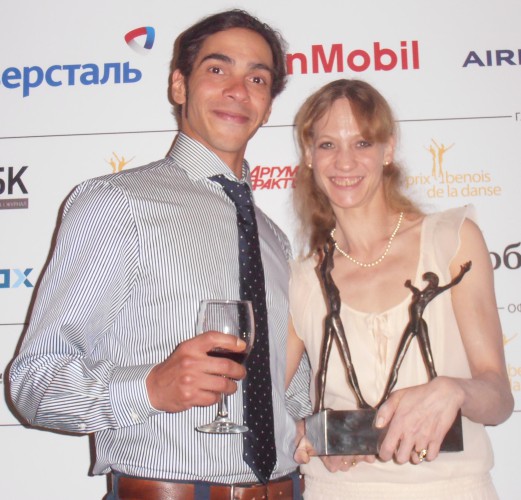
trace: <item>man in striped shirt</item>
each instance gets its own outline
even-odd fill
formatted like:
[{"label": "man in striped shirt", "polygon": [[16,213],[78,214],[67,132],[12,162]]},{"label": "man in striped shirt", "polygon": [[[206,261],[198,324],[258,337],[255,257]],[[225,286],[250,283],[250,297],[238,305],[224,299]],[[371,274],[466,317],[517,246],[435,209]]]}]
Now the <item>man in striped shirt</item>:
[{"label": "man in striped shirt", "polygon": [[236,208],[220,186],[209,178],[221,175],[231,180],[250,183],[248,165],[243,158],[248,141],[269,118],[273,98],[283,89],[286,76],[282,38],[269,27],[245,12],[233,10],[206,18],[185,31],[176,42],[171,79],[171,97],[181,129],[168,156],[156,163],[84,182],[67,199],[53,255],[40,284],[26,337],[10,371],[12,399],[21,415],[32,425],[80,433],[94,433],[96,448],[95,474],[113,473],[112,498],[156,499],[285,498],[301,498],[293,458],[297,419],[309,411],[306,369],[300,370],[289,398],[284,386],[288,308],[287,298],[289,245],[285,236],[271,220],[255,207],[265,281],[269,336],[270,366],[277,463],[268,484],[262,486],[244,458],[241,434],[218,435],[198,433],[194,427],[212,420],[220,393],[233,394],[228,400],[231,419],[242,419],[243,398],[240,383],[246,369],[233,361],[206,355],[212,349],[242,350],[233,337],[214,331],[195,336],[197,309],[201,299],[239,299],[239,269]]}]

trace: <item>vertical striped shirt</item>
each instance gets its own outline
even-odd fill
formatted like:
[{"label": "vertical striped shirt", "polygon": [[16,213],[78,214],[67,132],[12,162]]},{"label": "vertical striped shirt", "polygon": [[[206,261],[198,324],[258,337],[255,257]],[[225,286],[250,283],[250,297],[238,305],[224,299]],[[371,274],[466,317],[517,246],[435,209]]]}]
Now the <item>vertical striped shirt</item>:
[{"label": "vertical striped shirt", "polygon": [[[239,263],[235,207],[223,190],[207,177],[222,174],[235,180],[233,173],[214,153],[180,133],[170,154],[164,159],[145,166],[86,181],[77,187],[67,200],[52,257],[42,279],[26,337],[10,371],[12,400],[29,424],[79,433],[95,433],[96,453],[95,473],[106,473],[111,469],[137,476],[162,479],[199,480],[227,483],[256,481],[255,476],[242,459],[242,435],[199,434],[194,428],[213,419],[216,407],[196,407],[180,413],[164,413],[150,406],[145,380],[154,365],[164,360],[180,342],[194,337],[199,302],[204,299],[239,299]],[[295,423],[289,412],[284,385],[288,317],[289,245],[285,236],[267,216],[256,208],[266,283],[277,454],[274,479],[296,469],[293,460]],[[293,416],[309,411],[305,369],[295,383]],[[242,422],[242,391],[240,385],[236,393],[228,398],[231,418]]]}]

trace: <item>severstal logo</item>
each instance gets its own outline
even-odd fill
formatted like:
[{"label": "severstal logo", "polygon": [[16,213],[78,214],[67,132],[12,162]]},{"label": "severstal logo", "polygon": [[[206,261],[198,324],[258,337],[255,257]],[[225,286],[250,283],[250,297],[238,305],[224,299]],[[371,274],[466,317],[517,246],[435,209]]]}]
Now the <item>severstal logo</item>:
[{"label": "severstal logo", "polygon": [[152,26],[147,26],[134,29],[125,34],[124,38],[128,46],[138,53],[145,54],[152,49],[155,39],[155,30]]}]

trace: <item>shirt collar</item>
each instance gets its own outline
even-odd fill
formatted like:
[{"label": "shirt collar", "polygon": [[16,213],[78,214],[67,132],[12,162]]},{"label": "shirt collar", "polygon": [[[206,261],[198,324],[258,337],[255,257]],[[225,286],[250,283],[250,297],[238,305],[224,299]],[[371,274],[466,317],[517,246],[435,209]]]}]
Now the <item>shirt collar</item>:
[{"label": "shirt collar", "polygon": [[214,153],[197,141],[180,132],[177,136],[169,155],[181,169],[185,170],[189,178],[194,181],[211,177],[217,175],[223,175],[234,181],[246,182],[251,186],[251,179],[249,165],[247,161],[243,159],[242,174],[242,179],[238,179],[230,168]]}]

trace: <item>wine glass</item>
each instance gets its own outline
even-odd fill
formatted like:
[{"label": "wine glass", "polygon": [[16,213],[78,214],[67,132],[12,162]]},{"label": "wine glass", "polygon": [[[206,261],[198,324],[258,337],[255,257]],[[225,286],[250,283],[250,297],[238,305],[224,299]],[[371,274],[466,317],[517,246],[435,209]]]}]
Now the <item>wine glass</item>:
[{"label": "wine glass", "polygon": [[[244,351],[234,352],[219,348],[214,349],[208,352],[209,356],[228,358],[243,365],[253,345],[255,331],[253,312],[251,301],[223,300],[202,300],[200,304],[197,323],[197,334],[212,330],[235,336],[245,341],[246,347]],[[248,427],[235,423],[228,417],[227,398],[226,394],[221,394],[215,419],[211,423],[197,427],[197,431],[208,433],[242,433],[248,431]]]}]

